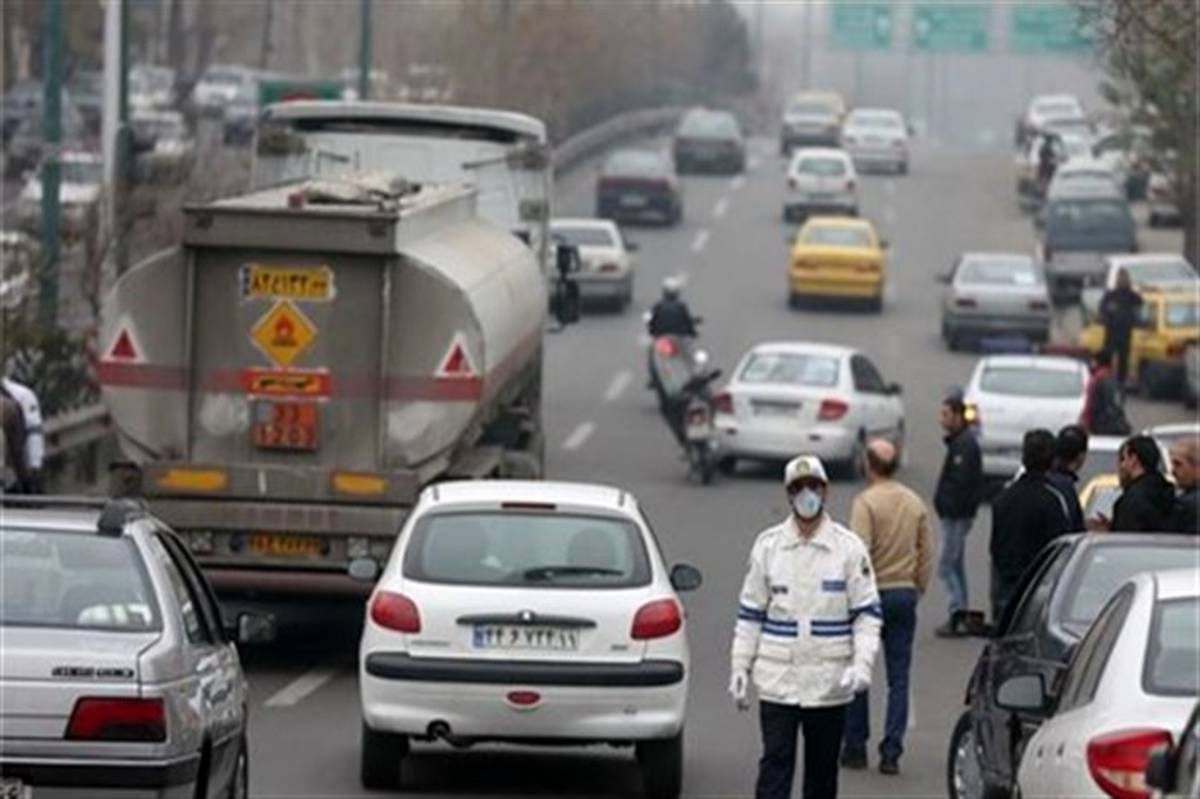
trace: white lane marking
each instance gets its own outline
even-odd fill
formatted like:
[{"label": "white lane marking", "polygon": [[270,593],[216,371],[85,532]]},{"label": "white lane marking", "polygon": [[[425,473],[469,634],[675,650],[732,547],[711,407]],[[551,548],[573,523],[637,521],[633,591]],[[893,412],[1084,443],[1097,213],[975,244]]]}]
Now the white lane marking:
[{"label": "white lane marking", "polygon": [[909,704],[908,702],[909,711],[908,730],[915,730],[917,727],[917,719],[915,699],[910,685],[909,696]]},{"label": "white lane marking", "polygon": [[708,242],[710,235],[709,231],[706,229],[700,229],[695,235],[691,244],[691,250],[695,253],[699,253],[704,249]]},{"label": "white lane marking", "polygon": [[585,444],[594,432],[596,427],[595,423],[589,421],[579,424],[564,441],[562,447],[564,450],[571,451],[577,450]]},{"label": "white lane marking", "polygon": [[604,398],[606,402],[612,402],[618,399],[623,393],[631,382],[633,377],[632,372],[626,370],[616,374],[612,380],[605,394]]},{"label": "white lane marking", "polygon": [[884,222],[889,226],[894,224],[897,216],[895,210],[890,204],[884,207],[882,215]]},{"label": "white lane marking", "polygon": [[730,185],[731,190],[735,191],[739,190],[744,186],[745,180],[744,175],[737,175],[731,180]]},{"label": "white lane marking", "polygon": [[894,180],[889,178],[885,181],[884,186],[885,190],[888,195],[893,196],[896,194],[896,184]]},{"label": "white lane marking", "polygon": [[331,668],[322,668],[318,667],[307,672],[275,693],[265,701],[264,707],[290,707],[296,705],[308,696],[316,691],[335,676],[335,670]]},{"label": "white lane marking", "polygon": [[721,218],[726,214],[729,208],[729,197],[721,197],[717,202],[712,211],[713,218]]}]

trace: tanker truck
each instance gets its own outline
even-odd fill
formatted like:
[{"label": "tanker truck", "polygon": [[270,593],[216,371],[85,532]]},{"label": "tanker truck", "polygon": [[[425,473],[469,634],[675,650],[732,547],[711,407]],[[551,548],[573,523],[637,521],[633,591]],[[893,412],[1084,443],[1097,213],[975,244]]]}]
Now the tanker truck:
[{"label": "tanker truck", "polygon": [[[415,184],[377,174],[296,183],[185,208],[183,246],[149,259],[123,274],[103,303],[97,374],[124,458],[116,473],[119,493],[143,496],[157,516],[177,530],[219,590],[253,590],[273,593],[362,594],[370,587],[347,574],[351,562],[386,560],[405,513],[426,485],[451,478],[541,477],[543,465],[541,406],[543,336],[546,319],[544,278],[534,253],[508,231],[479,218],[476,188],[452,184]],[[578,253],[560,248],[563,274]]]}]

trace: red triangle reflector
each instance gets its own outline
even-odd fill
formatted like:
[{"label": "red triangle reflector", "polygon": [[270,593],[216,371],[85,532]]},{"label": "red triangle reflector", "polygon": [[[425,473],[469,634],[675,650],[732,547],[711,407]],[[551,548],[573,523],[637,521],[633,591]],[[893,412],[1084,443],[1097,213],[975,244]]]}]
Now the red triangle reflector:
[{"label": "red triangle reflector", "polygon": [[122,328],[109,351],[109,360],[137,360],[139,356],[128,330]]},{"label": "red triangle reflector", "polygon": [[455,341],[446,356],[438,372],[438,376],[443,377],[467,378],[475,376],[474,368],[468,355],[461,341]]}]

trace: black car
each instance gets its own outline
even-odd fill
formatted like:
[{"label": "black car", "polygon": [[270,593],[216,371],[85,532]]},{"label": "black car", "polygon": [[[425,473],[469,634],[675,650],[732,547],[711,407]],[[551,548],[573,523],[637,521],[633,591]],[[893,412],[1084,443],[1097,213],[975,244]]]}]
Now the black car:
[{"label": "black car", "polygon": [[1194,560],[1200,548],[1200,538],[1167,534],[1083,534],[1061,536],[1046,547],[1024,574],[1018,597],[992,632],[969,681],[965,698],[966,708],[952,732],[947,761],[947,788],[951,799],[996,799],[1010,797],[1022,748],[1043,719],[1001,709],[997,703],[997,689],[1007,678],[1020,674],[1039,674],[1054,691],[1074,649],[1110,595],[1134,574],[1169,568]]},{"label": "black car", "polygon": [[1040,232],[1040,249],[1052,297],[1057,300],[1078,298],[1085,287],[1102,285],[1107,273],[1106,255],[1137,252],[1139,248],[1136,223],[1127,200],[1116,187],[1088,184],[1048,200],[1036,222]]},{"label": "black car", "polygon": [[735,116],[730,112],[698,108],[690,111],[683,116],[674,133],[672,146],[675,168],[681,174],[689,172],[712,172],[738,174],[744,171],[746,158],[744,138],[739,124]]},{"label": "black car", "polygon": [[683,213],[683,202],[677,175],[669,157],[657,151],[635,149],[616,150],[605,163],[597,180],[596,193],[596,216],[621,221],[638,221],[656,219],[667,225],[679,223]]}]

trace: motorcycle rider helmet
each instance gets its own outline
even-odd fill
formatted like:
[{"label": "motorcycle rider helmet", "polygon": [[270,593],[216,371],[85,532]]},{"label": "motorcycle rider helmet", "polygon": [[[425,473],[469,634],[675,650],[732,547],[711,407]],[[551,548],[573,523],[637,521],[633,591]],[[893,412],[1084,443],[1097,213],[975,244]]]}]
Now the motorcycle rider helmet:
[{"label": "motorcycle rider helmet", "polygon": [[662,293],[664,298],[669,299],[677,299],[682,289],[682,282],[677,276],[669,276],[663,280],[662,287]]}]

